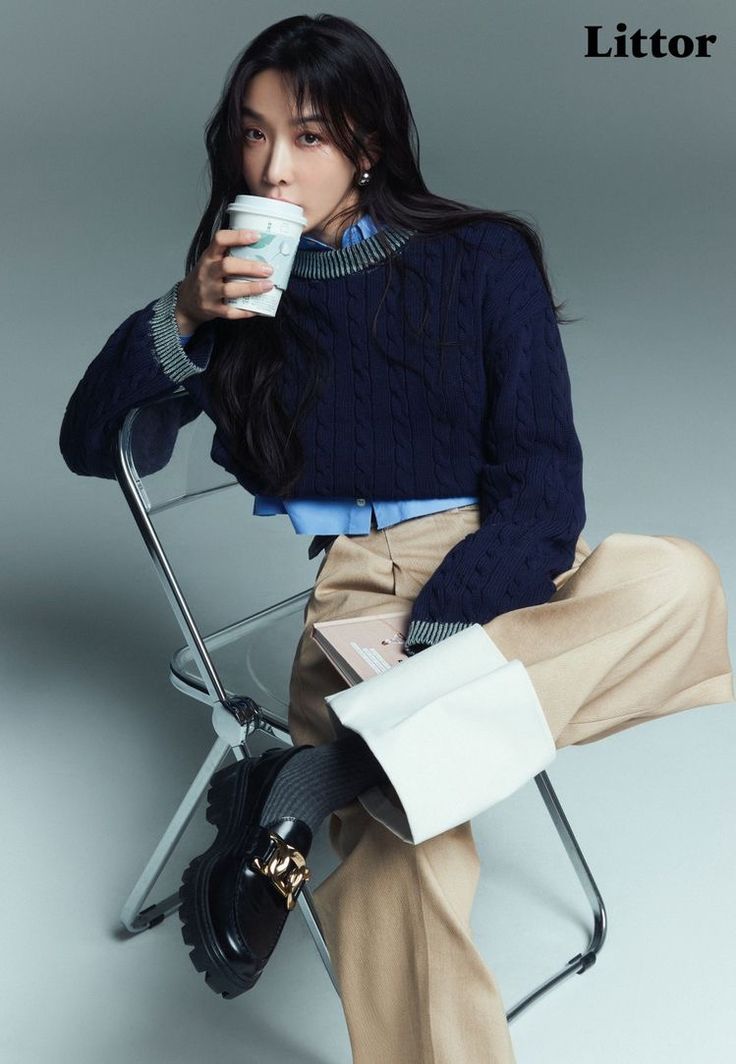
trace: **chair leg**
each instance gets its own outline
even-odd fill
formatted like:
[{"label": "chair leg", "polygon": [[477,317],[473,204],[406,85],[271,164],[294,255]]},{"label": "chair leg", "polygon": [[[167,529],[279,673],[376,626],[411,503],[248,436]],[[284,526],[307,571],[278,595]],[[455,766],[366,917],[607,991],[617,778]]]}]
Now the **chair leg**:
[{"label": "chair leg", "polygon": [[[586,950],[570,959],[565,966],[529,993],[506,1013],[509,1023],[531,1004],[564,979],[575,973],[581,974],[593,964],[605,940],[607,928],[607,917],[604,902],[547,774],[544,770],[535,777],[536,783],[591,907],[593,918],[593,926]],[[297,899],[302,914],[335,990],[340,997],[340,992],[318,916],[308,888],[304,886]]]},{"label": "chair leg", "polygon": [[213,775],[232,748],[230,743],[218,737],[176,811],[164,834],[122,909],[121,922],[132,933],[140,932],[154,926],[179,907],[178,892],[157,903],[142,908],[155,883],[166,865],[176,845],[188,824]]},{"label": "chair leg", "polygon": [[[581,974],[593,964],[605,940],[607,928],[607,917],[604,902],[547,774],[544,770],[536,776],[535,780],[567,853],[591,906],[593,918],[593,927],[586,950],[570,959],[565,966],[529,993],[506,1013],[509,1023],[531,1004],[564,979],[575,973]],[[336,992],[340,996],[339,986],[332,965],[319,920],[308,888],[304,887],[297,898],[303,916]]]},{"label": "chair leg", "polygon": [[[226,740],[218,737],[176,811],[163,836],[122,908],[121,921],[128,931],[135,934],[154,926],[180,907],[178,891],[159,902],[142,908],[192,817],[214,774],[231,750],[237,758],[245,755]],[[607,916],[603,900],[547,774],[544,770],[535,777],[535,781],[592,909],[593,925],[587,948],[570,959],[566,965],[517,1002],[506,1014],[509,1023],[531,1004],[564,979],[575,973],[581,974],[593,964],[605,940],[607,929]],[[340,996],[339,987],[310,890],[305,885],[297,899],[301,913],[336,992]]]},{"label": "chair leg", "polygon": [[[136,933],[155,926],[180,906],[178,891],[159,902],[142,908],[194,813],[214,774],[231,750],[237,759],[246,755],[238,748],[233,748],[230,742],[218,737],[181,802],[153,854],[122,908],[121,921],[128,931]],[[506,1013],[508,1023],[516,1018],[523,1010],[564,979],[575,973],[581,974],[593,964],[605,940],[607,928],[607,916],[603,900],[547,774],[544,770],[534,778],[592,909],[593,925],[586,950],[573,956],[565,966],[525,996]],[[304,886],[297,899],[301,913],[336,992],[340,996],[339,987],[310,890]]]},{"label": "chair leg", "polygon": [[546,772],[542,771],[535,778],[536,783],[591,907],[593,916],[593,926],[585,952],[577,954],[568,961],[565,966],[524,997],[507,1012],[507,1019],[510,1023],[526,1008],[554,986],[572,974],[581,974],[594,964],[598,953],[602,947],[607,933],[607,915],[603,900]]}]

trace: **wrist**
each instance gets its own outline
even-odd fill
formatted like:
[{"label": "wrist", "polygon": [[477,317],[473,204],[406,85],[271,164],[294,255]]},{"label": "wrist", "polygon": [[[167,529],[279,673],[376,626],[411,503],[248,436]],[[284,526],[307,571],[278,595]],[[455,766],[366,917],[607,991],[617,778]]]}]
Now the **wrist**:
[{"label": "wrist", "polygon": [[175,322],[180,335],[191,335],[199,325],[185,315],[177,308],[174,313]]},{"label": "wrist", "polygon": [[176,301],[174,309],[174,318],[178,331],[180,335],[189,335],[193,333],[201,323],[192,317],[181,304],[180,299],[180,282],[176,288]]}]

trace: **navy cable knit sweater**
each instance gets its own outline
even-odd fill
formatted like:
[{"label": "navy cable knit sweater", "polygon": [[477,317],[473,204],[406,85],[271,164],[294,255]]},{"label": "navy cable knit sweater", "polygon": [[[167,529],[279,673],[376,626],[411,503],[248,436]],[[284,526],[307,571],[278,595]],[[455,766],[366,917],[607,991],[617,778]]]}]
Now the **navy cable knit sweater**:
[{"label": "navy cable knit sweater", "polygon": [[[426,236],[396,226],[384,229],[390,247],[374,236],[351,247],[298,251],[288,285],[311,341],[326,350],[331,370],[318,398],[299,429],[305,457],[304,472],[293,493],[296,497],[406,499],[479,495],[481,526],[450,550],[415,599],[406,643],[409,653],[436,642],[473,623],[485,623],[501,613],[547,601],[555,591],[553,578],[572,565],[576,541],[585,524],[581,447],[573,423],[570,382],[554,309],[526,241],[507,223],[484,221],[461,225],[455,232]],[[114,477],[113,450],[116,431],[128,410],[146,399],[170,393],[182,383],[200,409],[215,420],[208,393],[206,369],[214,349],[217,320],[201,324],[183,350],[173,317],[178,283],[168,293],[129,316],[108,339],[71,396],[61,428],[60,449],[69,469],[81,475]],[[293,414],[308,377],[303,351],[288,344],[280,394],[286,410]],[[265,485],[248,481],[234,463],[220,429],[216,429],[211,456],[256,495]],[[403,285],[393,262],[397,255],[413,270]],[[423,324],[422,279],[427,283],[428,315]],[[457,342],[441,349],[437,340]]]}]

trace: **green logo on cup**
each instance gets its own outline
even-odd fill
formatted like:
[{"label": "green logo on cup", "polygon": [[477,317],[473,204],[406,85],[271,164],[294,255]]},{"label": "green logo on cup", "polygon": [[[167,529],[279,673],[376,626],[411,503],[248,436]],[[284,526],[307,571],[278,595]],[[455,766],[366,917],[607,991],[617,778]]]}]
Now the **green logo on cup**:
[{"label": "green logo on cup", "polygon": [[285,288],[287,283],[293,257],[299,240],[285,235],[262,233],[260,239],[255,243],[247,245],[254,259],[269,263],[273,268],[273,272],[270,278],[276,287]]}]

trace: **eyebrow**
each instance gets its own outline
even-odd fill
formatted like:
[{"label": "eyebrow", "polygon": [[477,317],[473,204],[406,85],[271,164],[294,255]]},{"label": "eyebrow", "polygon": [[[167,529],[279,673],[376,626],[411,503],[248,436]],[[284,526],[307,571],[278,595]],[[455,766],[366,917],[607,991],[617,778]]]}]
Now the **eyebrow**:
[{"label": "eyebrow", "polygon": [[[319,114],[310,114],[290,121],[290,125],[295,126],[310,122],[326,122],[324,116]],[[241,108],[241,117],[250,117],[257,121],[264,122],[266,121],[265,117],[249,107],[243,105]]]}]

